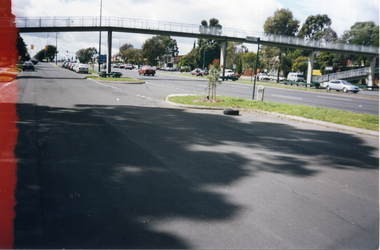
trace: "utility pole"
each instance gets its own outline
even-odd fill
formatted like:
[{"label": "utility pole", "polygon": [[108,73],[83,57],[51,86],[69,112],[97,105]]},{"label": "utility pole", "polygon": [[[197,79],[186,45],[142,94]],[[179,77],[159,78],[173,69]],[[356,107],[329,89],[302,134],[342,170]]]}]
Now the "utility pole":
[{"label": "utility pole", "polygon": [[100,25],[99,40],[99,50],[98,65],[98,72],[100,72],[100,63],[101,47],[101,29],[102,13],[102,0],[100,0]]}]

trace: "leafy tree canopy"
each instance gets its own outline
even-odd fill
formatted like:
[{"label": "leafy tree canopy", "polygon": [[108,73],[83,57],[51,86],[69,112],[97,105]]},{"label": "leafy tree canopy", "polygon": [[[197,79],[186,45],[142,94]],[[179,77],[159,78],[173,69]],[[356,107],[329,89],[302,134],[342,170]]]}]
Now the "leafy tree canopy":
[{"label": "leafy tree canopy", "polygon": [[41,61],[44,59],[46,59],[52,61],[54,60],[55,54],[57,50],[56,51],[56,46],[51,45],[47,45],[45,49],[40,50],[34,57]]},{"label": "leafy tree canopy", "polygon": [[276,10],[273,17],[268,17],[265,23],[264,24],[264,32],[267,34],[275,34],[282,35],[293,36],[297,33],[299,26],[299,21],[293,18],[293,15],[291,11],[287,9]]},{"label": "leafy tree canopy", "polygon": [[338,37],[336,33],[331,27],[332,22],[330,18],[325,14],[323,15],[319,15],[319,14],[314,16],[310,15],[302,26],[298,34],[299,37],[306,37],[308,38],[320,40],[324,40],[328,42],[337,41]]},{"label": "leafy tree canopy", "polygon": [[82,63],[86,63],[92,60],[93,57],[98,53],[96,48],[94,47],[90,47],[86,49],[82,49],[76,52],[76,56],[78,60]]},{"label": "leafy tree canopy", "polygon": [[157,59],[161,61],[162,57],[166,54],[166,49],[164,45],[158,37],[156,36],[150,39],[146,40],[142,47],[143,52],[142,53],[142,54],[145,60],[146,59],[148,64],[152,66],[157,64]]},{"label": "leafy tree canopy", "polygon": [[379,26],[377,25],[372,21],[368,22],[357,22],[353,25],[349,31],[345,31],[343,35],[343,41],[344,41],[351,44],[359,44],[368,45],[379,46]]}]

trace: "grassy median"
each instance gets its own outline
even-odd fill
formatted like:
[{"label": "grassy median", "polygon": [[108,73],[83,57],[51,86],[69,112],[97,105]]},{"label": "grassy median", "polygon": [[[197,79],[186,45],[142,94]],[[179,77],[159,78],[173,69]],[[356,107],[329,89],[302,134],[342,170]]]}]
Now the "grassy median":
[{"label": "grassy median", "polygon": [[243,98],[224,96],[217,96],[218,102],[214,102],[198,101],[206,96],[174,96],[169,98],[169,100],[175,103],[195,105],[206,106],[221,107],[236,108],[253,109],[279,113],[287,115],[292,115],[310,119],[312,119],[350,126],[375,131],[379,131],[379,116],[361,113],[357,113],[326,108],[309,106],[271,102],[256,102],[258,101]]}]

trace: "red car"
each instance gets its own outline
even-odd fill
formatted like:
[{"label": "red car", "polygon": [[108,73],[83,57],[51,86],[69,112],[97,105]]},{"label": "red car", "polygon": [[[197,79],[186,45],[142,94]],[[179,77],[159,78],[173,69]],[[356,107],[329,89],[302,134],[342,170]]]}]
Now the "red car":
[{"label": "red car", "polygon": [[197,68],[198,69],[194,69],[194,70],[190,72],[190,75],[199,76],[203,76],[202,70]]},{"label": "red car", "polygon": [[139,75],[149,75],[147,76],[151,75],[154,76],[156,72],[157,71],[153,68],[148,66],[144,66],[138,70]]}]

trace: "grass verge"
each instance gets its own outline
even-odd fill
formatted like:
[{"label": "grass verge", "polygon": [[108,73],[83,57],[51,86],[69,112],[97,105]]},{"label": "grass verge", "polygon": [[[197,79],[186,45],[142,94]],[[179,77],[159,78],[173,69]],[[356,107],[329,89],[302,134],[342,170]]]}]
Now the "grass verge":
[{"label": "grass verge", "polygon": [[287,104],[272,102],[260,102],[243,98],[224,96],[218,96],[217,99],[224,101],[220,102],[195,102],[193,101],[204,97],[206,96],[174,96],[169,98],[169,101],[182,104],[206,106],[236,108],[253,109],[279,113],[287,115],[299,116],[304,118],[318,120],[365,129],[375,131],[379,131],[379,116],[338,110],[319,107],[315,107],[304,105]]}]

